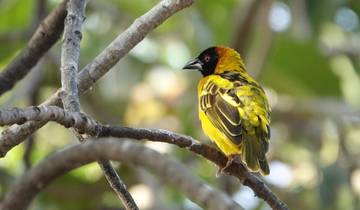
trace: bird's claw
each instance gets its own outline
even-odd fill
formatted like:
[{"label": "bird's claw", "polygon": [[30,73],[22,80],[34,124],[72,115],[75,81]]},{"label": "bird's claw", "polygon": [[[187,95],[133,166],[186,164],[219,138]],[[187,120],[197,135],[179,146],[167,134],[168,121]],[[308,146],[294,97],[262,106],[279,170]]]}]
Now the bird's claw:
[{"label": "bird's claw", "polygon": [[219,167],[219,168],[216,173],[216,177],[220,177],[223,174],[225,174],[225,170],[236,160],[237,156],[237,154],[233,155],[228,156],[228,159],[226,165],[223,167]]}]

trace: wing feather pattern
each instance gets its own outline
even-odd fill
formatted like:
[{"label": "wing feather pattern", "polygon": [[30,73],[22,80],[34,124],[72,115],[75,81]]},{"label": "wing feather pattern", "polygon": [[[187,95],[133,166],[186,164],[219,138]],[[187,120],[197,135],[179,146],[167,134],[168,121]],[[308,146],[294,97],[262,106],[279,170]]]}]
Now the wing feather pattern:
[{"label": "wing feather pattern", "polygon": [[204,85],[203,93],[200,97],[200,107],[209,119],[213,125],[223,133],[235,144],[239,145],[241,142],[242,127],[241,126],[241,118],[237,107],[241,105],[240,101],[232,89],[228,89],[220,87],[214,81],[210,81]]},{"label": "wing feather pattern", "polygon": [[269,170],[265,156],[268,149],[268,139],[270,138],[269,119],[269,109],[264,92],[260,86],[254,82],[248,82],[239,75],[234,73],[228,74],[225,73],[216,79],[208,80],[203,86],[200,96],[200,108],[206,115],[212,124],[225,135],[233,144],[241,146],[242,150],[242,158],[252,170],[257,170],[261,168],[263,173],[267,174]]}]

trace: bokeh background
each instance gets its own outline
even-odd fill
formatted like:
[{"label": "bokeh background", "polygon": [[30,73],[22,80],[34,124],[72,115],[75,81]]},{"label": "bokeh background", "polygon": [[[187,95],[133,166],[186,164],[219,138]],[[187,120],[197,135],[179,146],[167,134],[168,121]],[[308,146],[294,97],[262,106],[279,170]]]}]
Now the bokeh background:
[{"label": "bokeh background", "polygon": [[[82,110],[104,123],[112,123],[130,126],[162,128],[189,135],[204,142],[210,143],[202,133],[197,115],[196,83],[201,78],[198,73],[180,70],[186,61],[211,45],[228,45],[237,49],[245,60],[249,73],[258,79],[265,89],[272,108],[272,136],[269,154],[271,174],[263,179],[291,209],[311,209],[328,210],[337,209],[360,210],[360,16],[360,0],[293,0],[289,1],[265,0],[197,0],[191,7],[176,14],[150,34],[126,56],[104,77],[81,98]],[[119,209],[119,201],[107,184],[97,164],[90,164],[62,177],[45,189],[32,205],[32,209],[103,209]],[[158,2],[154,0],[104,1],[90,1],[87,8],[81,45],[80,67],[85,66],[137,17],[145,12]],[[16,54],[24,47],[42,18],[58,4],[59,0],[0,0],[0,69],[6,66]],[[15,179],[53,151],[77,142],[70,131],[54,123],[48,123],[29,140],[9,152],[5,158],[0,159],[0,200]],[[142,169],[114,163],[141,209],[202,209],[185,197],[173,186],[165,185],[161,179]],[[0,108],[21,107],[40,103],[60,87],[60,42],[58,42],[24,80],[11,91],[0,98]],[[226,176],[215,178],[216,168],[213,164],[185,150],[167,144],[146,142],[145,145],[174,157],[187,165],[188,169],[211,185],[226,192],[247,209],[270,209],[267,205],[248,188],[242,186],[234,178]]]}]

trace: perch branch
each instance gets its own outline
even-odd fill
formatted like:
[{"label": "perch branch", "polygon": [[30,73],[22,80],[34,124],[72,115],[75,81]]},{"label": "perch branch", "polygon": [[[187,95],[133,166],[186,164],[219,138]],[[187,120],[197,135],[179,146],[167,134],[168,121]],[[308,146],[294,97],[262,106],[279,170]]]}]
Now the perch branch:
[{"label": "perch branch", "polygon": [[64,24],[63,22],[66,15],[66,11],[65,7],[68,0],[63,0],[58,6],[55,10],[54,10],[42,21],[25,48],[2,70],[0,72],[0,96],[7,91],[11,90],[16,83],[18,81],[25,77],[30,70],[35,66],[40,59],[56,42],[60,37],[63,30]]},{"label": "perch branch", "polygon": [[[202,156],[211,161],[221,168],[225,167],[227,161],[227,157],[217,150],[207,145],[199,143],[191,137],[178,134],[166,130],[158,129],[136,128],[113,126],[102,127],[99,137],[106,137],[108,136],[122,138],[128,138],[140,140],[145,139],[152,141],[164,142],[177,145],[181,148],[184,148]],[[271,208],[275,210],[284,210],[288,209],[286,204],[281,201],[263,182],[263,181],[253,174],[248,172],[247,170],[242,164],[233,162],[225,171],[227,173],[238,178],[240,182],[252,189],[256,195],[266,201]]]},{"label": "perch branch", "polygon": [[8,210],[13,209],[22,210],[26,209],[36,195],[38,193],[55,179],[71,170],[99,159],[108,159],[120,161],[126,164],[142,166],[158,175],[164,181],[177,187],[181,191],[190,199],[206,209],[213,210],[223,209],[224,210],[240,210],[244,209],[223,193],[215,190],[208,185],[200,180],[189,171],[186,166],[177,161],[135,142],[126,141],[102,140],[100,141],[88,141],[82,144],[69,147],[58,152],[45,159],[41,163],[30,170],[12,187],[5,197],[2,204],[2,210]]},{"label": "perch branch", "polygon": [[[6,125],[16,123],[22,123],[28,120],[55,121],[67,127],[71,126],[76,129],[98,137],[108,137],[129,138],[139,140],[147,139],[151,141],[165,142],[179,146],[180,148],[184,148],[202,156],[211,161],[220,167],[224,167],[227,161],[227,157],[217,150],[207,145],[199,143],[191,137],[178,134],[169,131],[158,129],[132,128],[97,124],[94,120],[86,118],[84,114],[67,112],[60,108],[54,106],[50,107],[31,107],[24,109],[16,109],[8,111],[4,111],[0,112],[0,125]],[[243,184],[251,188],[255,193],[259,197],[266,201],[272,209],[281,210],[287,209],[286,204],[281,201],[260,179],[253,174],[247,171],[242,164],[236,163],[235,162],[226,169],[227,173],[238,178]],[[15,145],[11,142],[7,142],[7,144],[2,144],[0,143],[0,152],[2,156]]]},{"label": "perch branch", "polygon": [[[145,37],[145,36],[171,16],[177,12],[189,6],[193,3],[193,0],[163,0],[149,11],[134,21],[134,23],[114,40],[110,45],[91,62],[83,68],[81,72],[78,75],[78,80],[79,94],[83,93],[88,89],[99,79],[106,73],[128,52]],[[6,142],[17,142],[16,144],[20,143],[26,138],[38,129],[45,125],[47,121],[38,121],[34,122],[27,122],[21,126],[15,125],[10,127],[0,135],[0,144],[6,144]],[[40,105],[61,105],[61,101],[59,95],[61,91],[59,90],[43,103]]]}]

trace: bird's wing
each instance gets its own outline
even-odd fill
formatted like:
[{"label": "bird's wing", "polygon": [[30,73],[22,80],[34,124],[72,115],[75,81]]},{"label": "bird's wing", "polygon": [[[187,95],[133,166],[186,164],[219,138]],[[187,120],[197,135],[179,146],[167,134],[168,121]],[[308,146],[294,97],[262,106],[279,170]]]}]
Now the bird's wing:
[{"label": "bird's wing", "polygon": [[222,79],[217,76],[208,80],[204,85],[199,97],[200,103],[200,108],[206,115],[214,126],[224,134],[235,144],[240,144],[242,131],[240,114],[237,107],[242,105],[232,88],[230,83],[228,84],[222,84],[217,80]]},{"label": "bird's wing", "polygon": [[214,126],[227,136],[233,143],[239,145],[242,140],[242,136],[243,132],[256,132],[256,135],[260,135],[267,139],[270,131],[268,126],[269,120],[268,105],[262,90],[256,83],[252,84],[249,84],[242,80],[238,79],[232,80],[216,75],[205,83],[200,94],[200,108],[206,115]]}]

